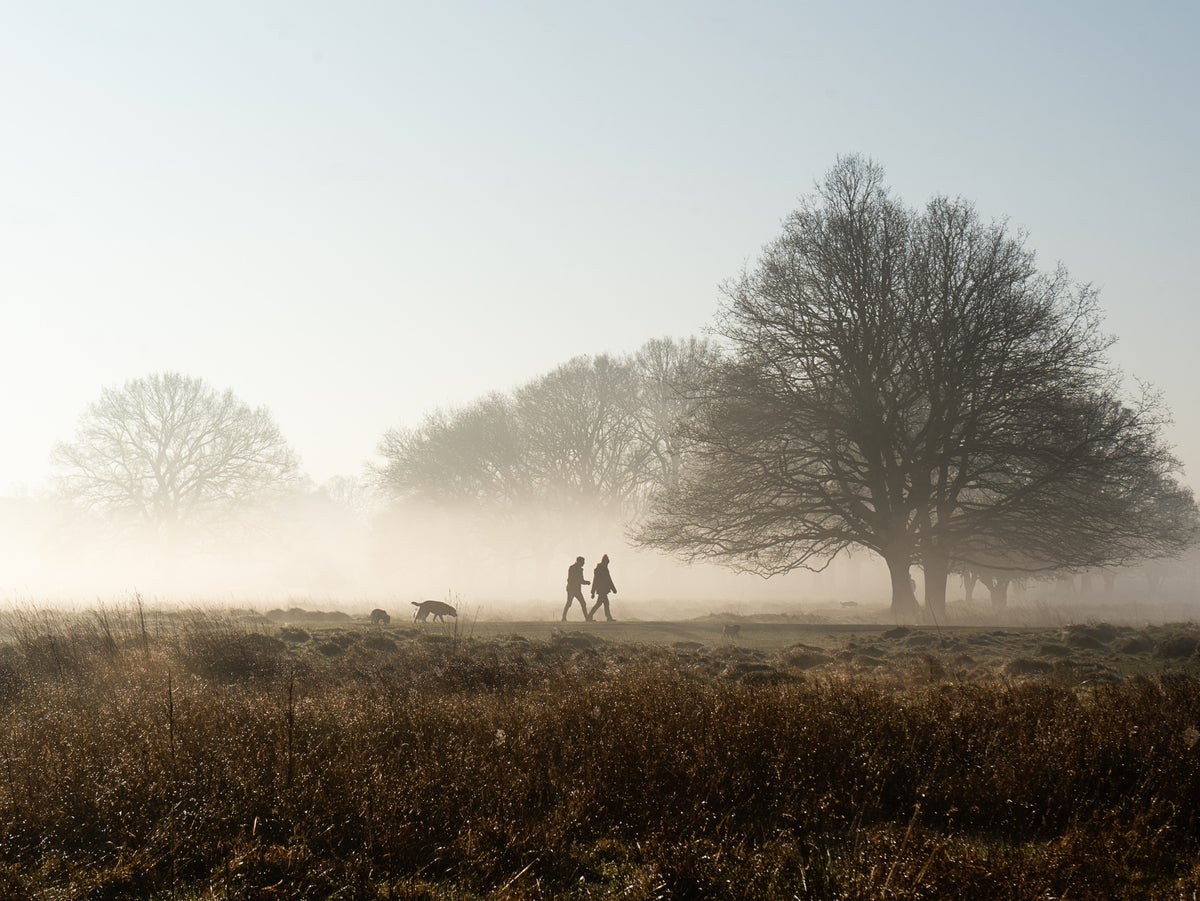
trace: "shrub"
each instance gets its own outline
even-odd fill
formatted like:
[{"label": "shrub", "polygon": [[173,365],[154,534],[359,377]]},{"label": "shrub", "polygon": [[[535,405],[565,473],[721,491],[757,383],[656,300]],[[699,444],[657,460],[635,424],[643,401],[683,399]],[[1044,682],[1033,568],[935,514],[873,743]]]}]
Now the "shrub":
[{"label": "shrub", "polygon": [[223,629],[213,630],[199,629],[187,632],[181,642],[180,655],[183,666],[189,671],[214,680],[233,682],[273,677],[280,671],[287,646],[282,640],[257,632],[239,634]]}]

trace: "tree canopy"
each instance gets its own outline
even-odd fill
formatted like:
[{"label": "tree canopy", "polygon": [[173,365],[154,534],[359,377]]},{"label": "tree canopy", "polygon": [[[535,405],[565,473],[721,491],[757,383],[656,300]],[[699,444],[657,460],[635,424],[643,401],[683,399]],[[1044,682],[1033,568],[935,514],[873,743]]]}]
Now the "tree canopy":
[{"label": "tree canopy", "polygon": [[175,373],[160,373],[132,380],[120,388],[107,388],[82,416],[74,441],[58,445],[53,456],[61,471],[59,483],[64,494],[90,509],[126,516],[167,533],[182,525],[228,520],[233,514],[294,484],[297,477],[297,461],[266,407],[250,408],[229,390],[218,391],[200,379]]},{"label": "tree canopy", "polygon": [[506,394],[494,394],[458,409],[430,414],[418,428],[388,431],[379,448],[384,461],[377,472],[381,485],[393,498],[426,500],[444,504],[471,504],[474,508],[498,512],[533,506],[550,511],[580,510],[628,518],[639,512],[652,489],[676,480],[684,453],[682,423],[691,415],[695,401],[688,396],[699,374],[717,359],[716,349],[706,341],[659,339],[648,342],[635,354],[619,357],[605,355],[576,357]]},{"label": "tree canopy", "polygon": [[857,157],[842,158],[753,266],[729,283],[717,328],[733,351],[704,388],[703,412],[689,435],[691,464],[676,485],[664,491],[637,537],[643,544],[764,574],[823,567],[837,552],[859,545],[882,555],[892,575],[893,609],[900,615],[916,612],[909,571],[915,561],[924,565],[928,609],[942,612],[948,570],[956,559],[1017,568],[1070,568],[1172,552],[1187,538],[1178,521],[1157,524],[1146,511],[1169,500],[1185,508],[1194,503],[1172,478],[1177,465],[1159,436],[1164,416],[1152,397],[1126,398],[1105,355],[1111,340],[1102,332],[1094,291],[1071,281],[1063,268],[1041,272],[1023,236],[1002,223],[984,222],[970,202],[940,197],[914,211],[891,195],[879,166]]}]

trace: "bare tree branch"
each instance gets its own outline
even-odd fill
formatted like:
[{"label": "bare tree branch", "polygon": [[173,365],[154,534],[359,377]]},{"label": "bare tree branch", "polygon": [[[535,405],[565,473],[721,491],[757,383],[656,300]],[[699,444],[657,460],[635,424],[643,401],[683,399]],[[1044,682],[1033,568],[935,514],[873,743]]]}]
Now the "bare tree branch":
[{"label": "bare tree branch", "polygon": [[804,202],[755,266],[728,284],[718,327],[735,352],[706,385],[705,409],[688,439],[690,468],[658,501],[637,540],[691,559],[703,557],[769,576],[799,567],[820,568],[840,550],[859,544],[881,554],[891,571],[893,610],[903,616],[916,611],[908,568],[919,560],[925,569],[926,603],[934,614],[944,611],[946,576],[954,559],[1014,569],[1091,566],[1169,553],[1187,541],[1184,512],[1191,502],[1172,480],[1177,465],[1161,440],[1162,415],[1152,402],[1121,400],[1091,288],[1074,286],[1063,269],[1041,273],[1023,239],[1001,223],[984,223],[969,202],[937,198],[917,212],[890,197],[878,166],[852,156],[838,161],[814,197]]}]

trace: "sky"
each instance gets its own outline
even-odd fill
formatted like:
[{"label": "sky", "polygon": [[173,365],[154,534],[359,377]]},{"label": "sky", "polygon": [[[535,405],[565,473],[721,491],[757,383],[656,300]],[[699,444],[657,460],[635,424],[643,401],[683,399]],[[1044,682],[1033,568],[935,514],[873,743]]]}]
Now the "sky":
[{"label": "sky", "polygon": [[1200,488],[1200,406],[1195,375],[1200,328],[1194,263],[1200,243],[1200,184],[1194,172],[1200,140],[1200,5],[1188,2],[1113,3],[507,2],[0,2],[0,496],[45,490],[54,443],[67,440],[101,390],[159,370],[181,371],[270,409],[314,481],[362,473],[387,428],[417,425],[428,412],[515,387],[580,353],[629,353],[653,337],[703,334],[721,303],[720,284],[751,263],[840,154],[859,153],[883,164],[896,194],[915,206],[938,194],[970,198],[983,214],[1024,230],[1046,269],[1062,262],[1076,279],[1098,286],[1116,363],[1134,380],[1152,384],[1175,415],[1166,436]]}]

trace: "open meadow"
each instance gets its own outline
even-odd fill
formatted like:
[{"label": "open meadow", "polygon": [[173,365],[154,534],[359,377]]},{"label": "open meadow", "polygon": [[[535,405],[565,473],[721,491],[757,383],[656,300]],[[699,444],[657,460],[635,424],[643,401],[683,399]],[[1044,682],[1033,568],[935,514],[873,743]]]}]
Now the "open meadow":
[{"label": "open meadow", "polygon": [[558,623],[458,621],[371,625],[365,615],[311,611],[158,611],[137,605],[61,613],[30,609],[0,616],[0,897],[16,899],[221,898],[1178,898],[1200,893],[1200,627],[1193,624],[943,628],[801,622],[782,617],[740,617],[740,638],[725,635],[726,616],[679,622]]}]

